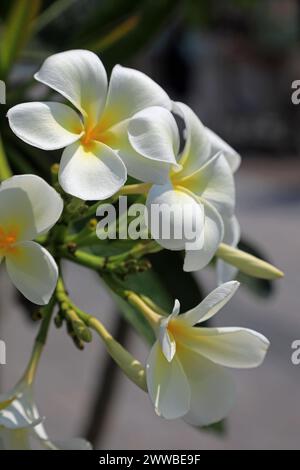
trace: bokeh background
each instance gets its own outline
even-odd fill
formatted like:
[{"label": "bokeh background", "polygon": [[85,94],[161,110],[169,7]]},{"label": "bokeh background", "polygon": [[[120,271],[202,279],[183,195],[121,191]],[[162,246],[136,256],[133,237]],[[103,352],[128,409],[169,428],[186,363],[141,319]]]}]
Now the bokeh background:
[{"label": "bokeh background", "polygon": [[[235,372],[238,391],[237,404],[226,421],[215,429],[207,431],[191,428],[182,421],[168,422],[157,417],[147,396],[127,380],[113,365],[97,337],[82,353],[76,349],[64,331],[52,328],[38,375],[36,397],[50,436],[85,435],[100,449],[300,449],[300,367],[291,363],[291,343],[300,337],[299,289],[300,285],[300,136],[299,129],[300,107],[291,103],[292,81],[300,78],[300,5],[296,0],[147,0],[106,0],[6,1],[0,2],[1,63],[0,76],[7,84],[7,106],[0,105],[0,132],[11,164],[15,173],[36,172],[47,178],[51,163],[59,160],[59,154],[37,151],[17,140],[9,130],[5,117],[7,107],[25,100],[50,98],[49,90],[33,83],[32,76],[49,54],[72,48],[88,48],[98,53],[109,71],[115,63],[139,68],[159,82],[174,99],[184,101],[192,107],[207,126],[212,128],[242,154],[243,162],[237,174],[237,213],[242,229],[244,247],[259,253],[287,273],[276,285],[245,279],[246,283],[218,318],[218,326],[243,326],[257,329],[271,340],[271,349],[261,369]],[[0,389],[5,391],[18,380],[29,356],[37,325],[30,319],[29,307],[14,291],[5,274],[0,271],[0,337],[7,343],[7,365],[0,365]],[[119,308],[96,276],[82,268],[66,263],[64,267],[70,294],[78,305],[101,318],[106,326],[142,361],[146,358],[149,347],[122,319]],[[151,286],[153,299],[160,303],[160,284],[168,277],[168,290],[187,306],[193,306],[203,294],[215,287],[215,272],[209,267],[193,278],[181,276],[178,259],[168,260],[160,253],[152,261],[157,273],[157,282]],[[145,276],[141,282],[149,283]]]}]

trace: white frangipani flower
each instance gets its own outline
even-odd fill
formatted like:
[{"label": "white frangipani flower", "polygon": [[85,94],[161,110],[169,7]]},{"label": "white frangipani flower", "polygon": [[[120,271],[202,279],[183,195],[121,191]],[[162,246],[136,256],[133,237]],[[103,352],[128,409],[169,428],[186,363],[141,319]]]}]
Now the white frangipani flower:
[{"label": "white frangipani flower", "polygon": [[[212,133],[204,127],[199,119],[189,107],[181,103],[174,103],[174,111],[183,118],[185,125],[185,145],[182,152],[178,153],[179,143],[178,131],[171,133],[169,129],[174,129],[174,117],[169,111],[165,110],[165,118],[160,124],[160,133],[156,133],[156,123],[152,120],[156,108],[149,108],[140,112],[130,121],[128,129],[130,141],[140,153],[149,148],[149,144],[156,136],[156,141],[163,142],[167,153],[175,151],[175,157],[178,161],[178,166],[170,168],[169,181],[163,185],[153,185],[149,192],[147,200],[148,212],[151,212],[151,206],[155,205],[163,207],[178,207],[178,213],[171,221],[172,227],[171,233],[184,233],[187,225],[192,226],[195,218],[202,223],[195,236],[196,243],[188,243],[188,238],[172,237],[168,238],[153,232],[152,219],[150,226],[153,237],[165,248],[173,250],[186,250],[184,265],[184,271],[193,271],[201,269],[207,265],[214,255],[219,245],[224,240],[225,232],[228,239],[228,226],[234,222],[235,190],[232,168],[237,168],[239,155],[231,154],[220,143],[221,139],[212,137]],[[137,119],[143,119],[147,126],[147,132],[143,132],[140,126],[135,124]],[[219,150],[217,154],[213,154],[214,150]]]},{"label": "white frangipani flower", "polygon": [[0,450],[32,450],[34,443],[39,447],[46,450],[91,450],[91,445],[83,439],[73,439],[66,441],[54,441],[50,440],[44,428],[43,423],[33,399],[33,394],[31,386],[27,385],[25,381],[21,381],[12,391],[6,394],[0,395]]},{"label": "white frangipani flower", "polygon": [[[221,151],[224,155],[233,173],[237,171],[241,162],[241,158],[239,154],[220,137],[210,129],[206,128],[206,132],[209,138],[211,149],[211,156]],[[235,216],[227,217],[222,214],[222,217],[224,225],[224,233],[223,242],[235,248],[237,246],[240,239],[240,228],[238,220]],[[218,258],[216,265],[218,284],[234,279],[238,270],[233,266],[219,259]]]},{"label": "white frangipani flower", "polygon": [[60,164],[59,181],[63,189],[68,193],[84,200],[95,200],[106,199],[118,191],[125,183],[128,174],[145,182],[153,182],[159,184],[165,181],[170,165],[176,164],[173,153],[152,152],[152,148],[139,153],[133,148],[128,139],[127,128],[130,118],[139,111],[150,106],[157,106],[156,120],[164,119],[164,108],[171,109],[171,102],[164,90],[146,75],[136,70],[116,65],[113,69],[108,87],[106,71],[101,61],[94,53],[84,50],[72,50],[50,56],[35,75],[36,80],[48,86],[59,93],[71,103],[79,112],[64,104],[56,102],[35,102],[20,104],[9,110],[8,117],[11,128],[16,135],[29,144],[42,149],[49,150],[65,148]]},{"label": "white frangipani flower", "polygon": [[4,258],[9,277],[18,290],[27,298],[34,303],[43,305],[48,303],[56,285],[58,274],[58,268],[53,258],[48,251],[33,240],[39,235],[48,231],[58,221],[63,209],[63,201],[56,191],[40,177],[33,175],[19,175],[5,180],[0,186],[0,263]]},{"label": "white frangipani flower", "polygon": [[179,316],[180,303],[176,300],[172,315],[166,318],[162,318],[157,333],[157,340],[151,350],[146,367],[148,391],[157,413],[168,420],[183,417],[189,423],[196,426],[204,426],[219,421],[227,415],[233,404],[235,392],[232,378],[224,367],[239,368],[251,368],[259,366],[263,361],[270,342],[262,335],[252,330],[237,327],[209,328],[194,326],[211,318],[228,302],[239,286],[238,281],[232,281],[222,285],[213,291],[196,307]]}]

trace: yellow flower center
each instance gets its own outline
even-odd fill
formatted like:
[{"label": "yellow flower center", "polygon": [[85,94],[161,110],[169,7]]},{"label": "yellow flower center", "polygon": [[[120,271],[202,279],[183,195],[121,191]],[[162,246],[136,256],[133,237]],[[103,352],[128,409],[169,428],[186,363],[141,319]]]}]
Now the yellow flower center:
[{"label": "yellow flower center", "polygon": [[10,229],[6,230],[0,226],[0,253],[3,257],[4,256],[10,253],[13,253],[17,250],[14,246],[15,242],[16,244],[18,234],[16,229]]},{"label": "yellow flower center", "polygon": [[94,142],[101,142],[109,146],[112,142],[112,134],[107,127],[106,123],[102,120],[95,126],[91,125],[88,121],[85,124],[85,132],[81,139],[81,144],[89,150],[93,143]]},{"label": "yellow flower center", "polygon": [[182,321],[181,321],[179,316],[179,319],[173,319],[169,322],[168,327],[168,332],[172,335],[176,342],[176,348],[178,349],[182,343],[184,344],[188,342],[189,340],[194,339],[194,331],[193,327],[187,325]]}]

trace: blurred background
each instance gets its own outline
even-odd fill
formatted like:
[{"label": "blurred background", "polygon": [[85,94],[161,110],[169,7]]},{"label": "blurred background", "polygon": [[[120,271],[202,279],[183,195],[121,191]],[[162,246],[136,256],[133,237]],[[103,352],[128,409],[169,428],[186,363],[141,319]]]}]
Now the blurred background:
[{"label": "blurred background", "polygon": [[[36,398],[50,436],[85,435],[100,449],[296,449],[300,447],[300,367],[291,363],[291,343],[300,337],[299,289],[300,285],[300,132],[300,105],[291,104],[292,82],[300,79],[300,6],[297,0],[151,0],[102,0],[10,1],[2,0],[0,4],[0,78],[7,83],[7,104],[0,106],[0,131],[9,162],[15,173],[33,172],[48,178],[51,163],[59,161],[59,154],[40,151],[21,142],[10,132],[5,117],[6,109],[19,102],[52,97],[52,93],[33,81],[32,76],[49,54],[73,48],[87,48],[99,54],[109,72],[115,63],[138,68],[148,74],[162,85],[173,99],[184,101],[194,109],[204,123],[218,133],[243,156],[242,165],[236,176],[237,190],[237,213],[242,229],[242,247],[267,259],[286,272],[285,279],[272,283],[243,278],[245,284],[218,318],[218,326],[241,326],[256,329],[271,339],[271,347],[265,362],[258,370],[235,371],[238,394],[236,405],[226,422],[209,430],[192,429],[182,421],[168,422],[157,417],[147,396],[127,380],[113,365],[97,337],[84,351],[78,351],[63,331],[52,328],[40,369],[36,386]],[[14,292],[5,273],[0,271],[0,336],[7,344],[7,365],[0,365],[0,390],[7,390],[19,379],[30,353],[37,325],[33,323],[28,312],[33,309]],[[124,305],[117,306],[96,276],[82,268],[65,263],[66,279],[71,296],[79,306],[97,316],[141,362],[146,358],[149,347],[122,319],[120,312],[126,313]],[[152,258],[155,276],[150,279],[148,273],[140,274],[137,282],[146,286],[157,303],[169,304],[172,297],[177,296],[186,308],[195,305],[201,297],[215,287],[215,274],[211,267],[192,277],[181,273],[179,257],[160,253]]]}]

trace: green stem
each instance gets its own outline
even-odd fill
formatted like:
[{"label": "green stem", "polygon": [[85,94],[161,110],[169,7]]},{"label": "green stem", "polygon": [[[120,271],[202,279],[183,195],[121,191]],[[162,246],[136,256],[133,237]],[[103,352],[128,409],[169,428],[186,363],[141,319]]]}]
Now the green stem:
[{"label": "green stem", "polygon": [[12,172],[9,165],[1,136],[0,137],[0,181],[2,181],[12,176]]},{"label": "green stem", "polygon": [[138,259],[145,255],[157,252],[163,249],[160,245],[153,241],[146,243],[142,243],[134,246],[133,249],[119,255],[115,255],[108,257],[103,257],[94,255],[80,250],[76,250],[73,252],[66,246],[62,246],[58,248],[58,253],[59,255],[76,263],[97,271],[99,272],[102,270],[113,271],[117,268],[119,263],[126,262],[127,259],[131,259],[135,258]]},{"label": "green stem", "polygon": [[102,257],[98,256],[79,250],[77,250],[73,253],[69,251],[68,247],[60,247],[58,249],[59,255],[73,262],[89,268],[93,270],[99,271],[105,267],[107,260],[107,258]]},{"label": "green stem", "polygon": [[145,194],[149,191],[151,187],[151,183],[141,183],[137,184],[133,184],[124,186],[118,193],[118,195],[130,195]]},{"label": "green stem", "polygon": [[125,289],[115,281],[113,277],[108,275],[104,275],[103,278],[106,283],[113,292],[125,300],[133,307],[139,311],[148,322],[155,332],[161,320],[162,316],[155,311],[149,304],[145,302],[141,296],[133,291]]},{"label": "green stem", "polygon": [[145,371],[140,362],[135,359],[121,344],[116,341],[100,321],[91,315],[88,314],[76,306],[70,299],[66,291],[62,277],[60,277],[57,284],[56,293],[56,297],[60,305],[63,303],[70,305],[68,306],[75,311],[77,315],[84,323],[98,334],[105,344],[107,350],[111,356],[129,378],[144,391],[147,391],[147,388],[145,376]]},{"label": "green stem", "polygon": [[41,325],[35,341],[31,357],[30,359],[23,378],[29,386],[33,383],[36,373],[40,359],[47,337],[53,311],[56,301],[55,296],[53,296],[49,303],[43,310],[43,317]]}]

